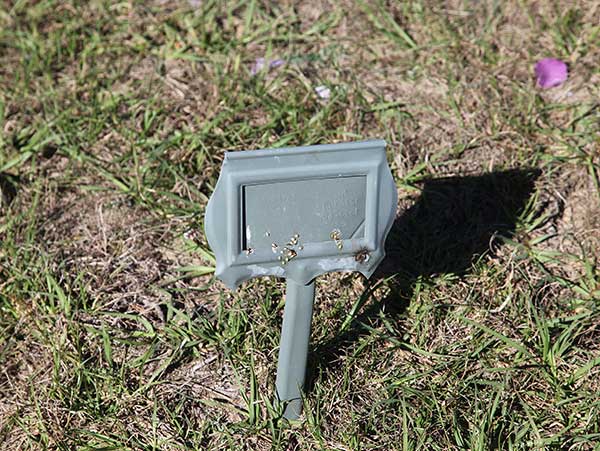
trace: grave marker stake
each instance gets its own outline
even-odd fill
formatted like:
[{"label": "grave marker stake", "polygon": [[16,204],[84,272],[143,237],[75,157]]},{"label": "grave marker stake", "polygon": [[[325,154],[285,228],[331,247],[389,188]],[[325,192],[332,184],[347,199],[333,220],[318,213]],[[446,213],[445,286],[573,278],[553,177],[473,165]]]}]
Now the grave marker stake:
[{"label": "grave marker stake", "polygon": [[242,282],[251,278],[271,275],[285,278],[287,285],[276,380],[277,398],[286,404],[283,417],[292,420],[300,416],[315,293],[315,278],[323,273],[335,271],[357,271],[369,278],[385,255],[384,243],[395,216],[397,201],[396,187],[387,164],[384,140],[226,153],[219,178],[206,210],[205,229],[208,241],[216,256],[216,275],[234,290]]},{"label": "grave marker stake", "polygon": [[286,284],[285,306],[284,310],[276,379],[277,393],[279,400],[287,403],[283,416],[288,419],[296,419],[301,414],[302,406],[301,391],[304,385],[311,326],[313,305],[315,293],[315,282],[313,281],[307,285],[302,285],[287,279]]}]

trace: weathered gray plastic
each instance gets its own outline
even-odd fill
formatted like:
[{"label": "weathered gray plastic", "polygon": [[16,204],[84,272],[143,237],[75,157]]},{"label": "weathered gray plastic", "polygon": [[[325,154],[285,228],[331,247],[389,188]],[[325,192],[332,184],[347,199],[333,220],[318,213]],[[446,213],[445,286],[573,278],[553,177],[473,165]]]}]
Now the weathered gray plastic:
[{"label": "weathered gray plastic", "polygon": [[215,253],[217,262],[216,273],[229,287],[234,288],[247,279],[268,275],[287,278],[301,285],[307,285],[318,275],[332,271],[358,271],[369,277],[384,257],[384,240],[394,220],[397,201],[396,188],[387,163],[384,140],[235,152],[226,153],[218,182],[206,210],[205,229],[209,244]]},{"label": "weathered gray plastic", "polygon": [[283,416],[288,419],[297,419],[302,410],[302,391],[305,379],[308,350],[309,345],[315,287],[314,281],[307,285],[300,285],[290,280],[287,282],[283,320],[276,379],[276,384],[278,400],[286,403]]}]

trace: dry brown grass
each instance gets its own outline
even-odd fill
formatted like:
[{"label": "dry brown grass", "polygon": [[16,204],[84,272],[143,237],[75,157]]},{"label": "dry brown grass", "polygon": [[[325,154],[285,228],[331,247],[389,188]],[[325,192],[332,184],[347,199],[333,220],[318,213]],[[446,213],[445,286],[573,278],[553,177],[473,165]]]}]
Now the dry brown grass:
[{"label": "dry brown grass", "polygon": [[[573,5],[559,2],[313,2],[237,5],[226,2],[75,3],[50,1],[12,4],[0,9],[0,354],[0,449],[493,449],[595,449],[600,432],[598,418],[600,193],[598,32],[600,2],[592,0]],[[305,416],[302,424],[284,426],[271,406],[283,296],[281,281],[257,279],[233,294],[204,271],[213,265],[202,230],[204,209],[226,150],[350,140],[385,137],[400,199],[397,224],[388,243],[388,259],[370,283],[354,275],[329,274],[319,279]],[[545,92],[535,88],[532,69],[537,58],[556,55],[569,63],[570,77],[564,85]],[[253,77],[249,70],[257,57],[285,59],[285,65]],[[327,84],[334,94],[328,102],[316,97],[314,87]]]}]

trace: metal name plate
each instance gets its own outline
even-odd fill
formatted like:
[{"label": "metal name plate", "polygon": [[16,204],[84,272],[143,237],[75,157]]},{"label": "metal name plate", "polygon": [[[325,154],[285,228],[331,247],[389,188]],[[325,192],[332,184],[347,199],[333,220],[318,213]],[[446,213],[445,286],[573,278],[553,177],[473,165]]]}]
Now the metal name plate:
[{"label": "metal name plate", "polygon": [[215,253],[217,262],[216,275],[233,289],[249,278],[269,275],[288,278],[301,285],[306,285],[322,273],[333,271],[358,271],[369,277],[384,257],[384,242],[395,216],[397,201],[396,187],[387,164],[384,140],[351,143],[233,152],[226,153],[218,182],[206,209],[205,230],[209,243]]}]

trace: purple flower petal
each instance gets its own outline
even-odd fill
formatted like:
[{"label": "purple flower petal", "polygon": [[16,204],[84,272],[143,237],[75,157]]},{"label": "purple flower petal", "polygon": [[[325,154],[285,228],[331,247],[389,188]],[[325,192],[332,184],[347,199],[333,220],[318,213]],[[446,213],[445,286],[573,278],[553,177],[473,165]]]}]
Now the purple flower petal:
[{"label": "purple flower petal", "polygon": [[256,58],[255,62],[252,66],[250,71],[252,75],[256,75],[267,67],[271,69],[281,66],[286,62],[281,59],[268,60],[262,57],[258,57],[260,58]]},{"label": "purple flower petal", "polygon": [[251,68],[251,75],[255,75],[261,71],[265,66],[265,58],[259,57],[261,58],[257,58]]},{"label": "purple flower petal", "polygon": [[285,64],[285,61],[281,59],[276,59],[269,62],[269,68],[275,68],[281,66]]},{"label": "purple flower petal", "polygon": [[545,89],[557,86],[566,81],[568,74],[567,64],[560,60],[552,58],[546,58],[537,62],[535,66],[535,73],[537,78],[537,82],[540,87]]}]

